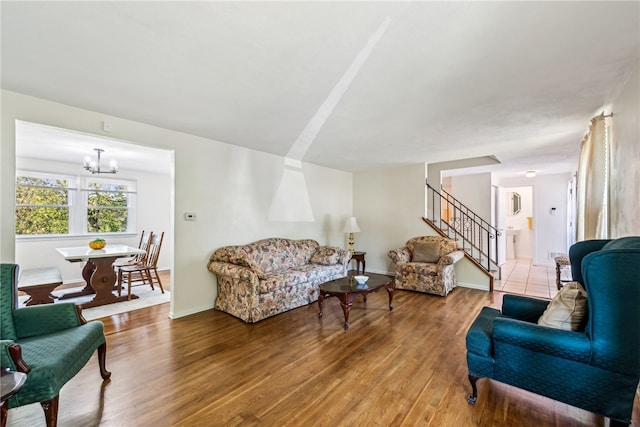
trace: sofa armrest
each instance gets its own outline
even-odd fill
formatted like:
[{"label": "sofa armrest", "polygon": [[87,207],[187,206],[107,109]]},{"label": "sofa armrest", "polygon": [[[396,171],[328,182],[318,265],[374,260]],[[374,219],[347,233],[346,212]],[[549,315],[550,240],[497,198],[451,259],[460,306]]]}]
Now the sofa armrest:
[{"label": "sofa armrest", "polygon": [[463,258],[464,258],[464,251],[460,250],[455,250],[457,251],[450,252],[450,253],[443,256],[438,260],[439,267],[442,267],[446,265],[450,265],[455,263]]},{"label": "sofa armrest", "polygon": [[532,351],[583,363],[589,363],[591,355],[591,341],[585,333],[551,328],[519,320],[502,317],[494,319],[493,336],[496,354],[499,354],[499,346],[503,343],[508,344]]},{"label": "sofa armrest", "polygon": [[76,309],[76,304],[72,303],[57,303],[55,304],[47,304],[25,307],[14,310],[13,315],[16,333],[19,338],[25,338],[34,336],[47,334],[79,326],[83,323]]},{"label": "sofa armrest", "polygon": [[351,260],[352,256],[352,254],[350,251],[339,248],[337,249],[339,249],[338,254],[339,252],[338,264],[341,264],[345,269],[346,270],[348,265]]},{"label": "sofa armrest", "polygon": [[502,314],[505,316],[516,319],[533,323],[536,323],[547,307],[550,301],[517,295],[506,294],[503,298],[502,309]]},{"label": "sofa armrest", "polygon": [[243,281],[256,284],[256,290],[257,288],[258,278],[257,273],[250,269],[250,268],[228,263],[213,261],[208,264],[208,269],[217,275],[229,276],[231,279]]},{"label": "sofa armrest", "polygon": [[411,258],[411,253],[407,247],[402,247],[404,248],[400,248],[392,250],[388,252],[388,256],[392,259],[394,263],[405,262],[410,262]]},{"label": "sofa armrest", "polygon": [[0,366],[8,368],[13,371],[16,371],[16,367],[11,356],[9,352],[9,347],[16,344],[13,340],[0,340]]}]

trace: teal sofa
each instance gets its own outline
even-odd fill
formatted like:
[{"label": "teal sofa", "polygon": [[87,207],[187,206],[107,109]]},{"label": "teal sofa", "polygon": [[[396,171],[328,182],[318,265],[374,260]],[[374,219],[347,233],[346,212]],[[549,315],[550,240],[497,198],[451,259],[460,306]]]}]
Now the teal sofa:
[{"label": "teal sofa", "polygon": [[17,281],[20,268],[14,264],[0,264],[0,355],[1,367],[16,371],[27,373],[27,379],[22,389],[5,403],[8,409],[37,402],[41,404],[44,410],[47,426],[52,427],[57,425],[58,404],[60,388],[81,370],[97,348],[101,377],[106,380],[112,375],[105,368],[106,354],[106,343],[102,322],[97,321],[87,322],[82,316],[79,307],[72,303],[58,303],[17,308]]},{"label": "teal sofa", "polygon": [[559,329],[538,325],[537,321],[549,305],[549,301],[514,295],[504,295],[502,311],[485,306],[471,325],[466,337],[468,373],[473,392],[467,399],[473,405],[477,398],[476,381],[484,376],[610,418],[610,426],[628,425],[631,421],[634,399],[640,376],[640,237],[628,237],[614,240],[595,240],[579,242],[573,245],[569,252],[574,280],[582,284],[587,292],[588,315],[584,327],[576,331]]}]

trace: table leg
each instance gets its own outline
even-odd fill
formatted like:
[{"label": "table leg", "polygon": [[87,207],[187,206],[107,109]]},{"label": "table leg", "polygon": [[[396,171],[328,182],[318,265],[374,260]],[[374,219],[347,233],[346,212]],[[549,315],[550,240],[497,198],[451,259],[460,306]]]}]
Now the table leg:
[{"label": "table leg", "polygon": [[345,319],[344,325],[344,329],[347,330],[349,327],[349,323],[348,321],[350,310],[352,307],[354,298],[359,294],[357,293],[351,294],[347,293],[342,296],[341,303],[341,307],[342,307]]},{"label": "table leg", "polygon": [[26,289],[20,289],[28,294],[30,298],[25,302],[25,306],[54,303],[54,299],[58,298],[50,293],[59,285],[57,284],[46,284],[48,285],[32,286]]},{"label": "table leg", "polygon": [[[95,258],[90,261],[94,266],[93,272],[90,279],[90,285],[95,291],[95,296],[91,301],[81,304],[81,308],[87,308],[128,300],[130,295],[120,296],[114,295],[113,290],[117,280],[117,276],[113,268],[113,263],[117,257],[105,257],[103,258]],[[130,299],[139,298],[131,294]]]},{"label": "table leg", "polygon": [[76,292],[69,292],[62,295],[58,298],[60,300],[72,298],[82,297],[83,296],[96,294],[90,282],[92,275],[96,268],[94,264],[90,261],[87,261],[82,271],[82,276],[86,283],[85,287],[81,290]]},{"label": "table leg", "polygon": [[8,409],[8,407],[5,401],[4,401],[0,403],[1,406],[0,411],[1,409],[0,416],[0,422],[2,427],[5,427],[7,423]]},{"label": "table leg", "polygon": [[392,301],[393,299],[393,281],[390,286],[385,286],[386,291],[387,289],[389,300],[389,308],[391,312],[393,309]]},{"label": "table leg", "polygon": [[323,306],[324,298],[325,298],[322,292],[320,292],[318,299],[319,310],[318,317],[322,317],[323,315]]}]

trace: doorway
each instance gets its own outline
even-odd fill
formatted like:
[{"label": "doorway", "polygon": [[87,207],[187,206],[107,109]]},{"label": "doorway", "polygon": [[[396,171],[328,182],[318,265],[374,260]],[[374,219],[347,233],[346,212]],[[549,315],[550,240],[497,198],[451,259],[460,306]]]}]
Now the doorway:
[{"label": "doorway", "polygon": [[506,256],[507,260],[513,260],[522,258],[529,259],[533,258],[534,239],[533,226],[533,190],[532,186],[521,186],[517,187],[504,187],[502,194],[503,199],[504,231],[506,242]]},{"label": "doorway", "polygon": [[[16,120],[16,173],[24,175],[38,174],[56,179],[61,176],[65,177],[70,194],[74,194],[73,202],[69,202],[69,230],[51,234],[15,235],[15,261],[23,269],[57,266],[65,285],[83,281],[80,263],[68,263],[57,253],[56,248],[63,247],[87,246],[87,241],[99,236],[114,244],[122,244],[138,247],[141,230],[165,232],[158,264],[159,270],[169,272],[173,269],[174,249],[173,237],[174,193],[174,151],[149,147],[100,135],[96,135],[34,123]],[[84,185],[88,179],[100,179],[112,178],[133,184],[132,189],[127,191],[134,200],[129,207],[128,226],[121,231],[97,235],[82,224],[82,216],[88,216],[88,208],[76,209],[88,192]],[[108,166],[111,159],[117,161],[118,174],[93,174],[84,167],[86,157],[95,157],[95,148],[103,150],[103,167]],[[167,287],[173,290],[172,278]]]}]

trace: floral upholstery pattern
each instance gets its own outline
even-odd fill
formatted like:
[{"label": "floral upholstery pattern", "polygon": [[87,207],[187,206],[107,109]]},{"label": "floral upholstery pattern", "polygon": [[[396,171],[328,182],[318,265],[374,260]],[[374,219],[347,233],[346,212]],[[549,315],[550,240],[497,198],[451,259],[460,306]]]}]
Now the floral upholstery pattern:
[{"label": "floral upholstery pattern", "polygon": [[341,249],[336,247],[320,247],[313,255],[310,260],[311,263],[326,265],[330,265],[335,264],[339,261]]},{"label": "floral upholstery pattern", "polygon": [[351,253],[340,248],[320,246],[318,242],[310,239],[296,240],[277,238],[269,238],[245,245],[227,246],[216,250],[210,258],[208,269],[216,275],[218,283],[218,294],[214,308],[235,316],[249,323],[253,323],[276,314],[314,302],[318,299],[319,284],[346,276]]},{"label": "floral upholstery pattern", "polygon": [[[389,251],[388,255],[393,261],[395,265],[395,288],[400,289],[413,290],[442,296],[446,296],[457,284],[455,276],[454,263],[464,257],[464,252],[459,248],[454,240],[438,236],[421,236],[410,239],[404,247]],[[440,257],[437,263],[413,262],[412,256],[415,244],[421,242],[439,242],[439,253]]]}]

